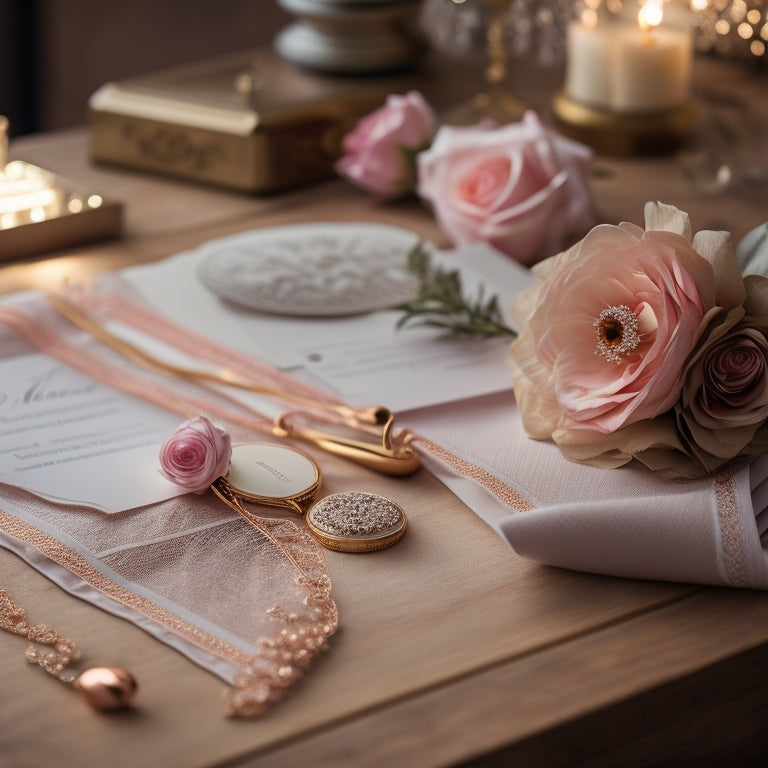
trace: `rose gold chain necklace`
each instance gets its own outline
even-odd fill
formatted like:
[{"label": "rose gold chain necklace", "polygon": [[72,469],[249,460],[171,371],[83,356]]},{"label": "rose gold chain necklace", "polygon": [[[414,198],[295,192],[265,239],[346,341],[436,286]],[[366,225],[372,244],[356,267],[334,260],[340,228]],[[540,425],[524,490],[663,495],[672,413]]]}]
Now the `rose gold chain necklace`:
[{"label": "rose gold chain necklace", "polygon": [[126,708],[130,705],[137,689],[136,681],[130,673],[123,669],[112,667],[96,667],[88,669],[78,675],[67,669],[68,665],[80,658],[80,651],[72,640],[61,635],[53,628],[43,624],[29,624],[25,610],[19,607],[6,590],[0,589],[0,629],[24,637],[32,643],[26,650],[26,661],[37,665],[62,682],[79,690],[85,701],[93,708],[104,711]]}]

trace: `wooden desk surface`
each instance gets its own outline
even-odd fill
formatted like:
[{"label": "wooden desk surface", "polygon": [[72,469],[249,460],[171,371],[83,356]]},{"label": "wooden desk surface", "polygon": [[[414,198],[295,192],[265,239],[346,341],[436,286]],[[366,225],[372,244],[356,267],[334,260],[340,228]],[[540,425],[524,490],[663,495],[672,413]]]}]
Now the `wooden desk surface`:
[{"label": "wooden desk surface", "polygon": [[[32,621],[48,623],[79,642],[88,657],[129,667],[141,682],[136,711],[114,716],[95,715],[65,688],[24,663],[24,640],[0,633],[0,766],[136,766],[331,766],[562,765],[636,765],[646,761],[678,765],[699,758],[707,764],[750,764],[765,755],[763,732],[768,665],[768,596],[759,593],[597,577],[540,566],[517,558],[487,526],[425,471],[405,480],[374,477],[339,460],[322,458],[329,492],[357,487],[396,497],[409,512],[410,534],[396,548],[365,557],[327,554],[342,623],[330,649],[289,696],[257,721],[230,721],[221,715],[219,680],[133,626],[67,594],[9,552],[0,549],[0,581],[27,610]],[[30,160],[126,203],[127,223],[125,238],[1,268],[0,292],[55,286],[63,279],[82,279],[102,271],[162,258],[217,236],[247,229],[303,221],[378,221],[410,228],[446,246],[427,211],[416,202],[381,204],[339,180],[276,197],[252,198],[88,164],[85,130],[20,139],[11,146],[12,157]],[[604,222],[642,221],[642,203],[651,198],[671,203],[691,213],[695,228],[728,228],[737,239],[768,218],[767,182],[743,182],[722,194],[708,196],[691,187],[677,158],[600,159],[593,187]],[[700,61],[699,87],[741,98],[745,119],[768,125],[761,96],[766,82],[737,68]]]}]

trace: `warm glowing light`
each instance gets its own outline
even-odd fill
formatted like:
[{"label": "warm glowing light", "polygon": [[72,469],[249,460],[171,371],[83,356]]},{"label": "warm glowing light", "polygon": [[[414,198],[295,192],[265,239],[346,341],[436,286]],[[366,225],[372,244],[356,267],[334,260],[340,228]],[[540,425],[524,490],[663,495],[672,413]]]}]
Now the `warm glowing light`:
[{"label": "warm glowing light", "polygon": [[4,194],[3,185],[0,180],[0,213],[14,213],[27,210],[41,208],[55,203],[57,199],[56,190],[49,187],[26,184],[19,185],[19,188],[12,193]]},{"label": "warm glowing light", "polygon": [[752,24],[756,25],[760,22],[761,18],[761,12],[756,9],[750,9],[747,13],[747,20]]},{"label": "warm glowing light", "polygon": [[597,25],[598,20],[598,16],[595,10],[588,9],[584,9],[581,14],[581,21],[584,26],[590,29],[595,29]]},{"label": "warm glowing light", "polygon": [[648,31],[656,27],[661,23],[663,16],[662,0],[647,0],[641,8],[638,14],[638,24],[643,31]]},{"label": "warm glowing light", "polygon": [[738,35],[743,39],[747,40],[751,38],[754,31],[751,25],[745,22],[738,25],[737,31]]},{"label": "warm glowing light", "polygon": [[61,190],[57,187],[53,176],[37,167],[20,161],[13,161],[6,164],[4,168],[0,168],[0,229],[6,229],[28,223],[42,221],[48,218],[58,215],[62,200]]},{"label": "warm glowing light", "polygon": [[96,208],[100,207],[103,203],[103,198],[99,195],[94,194],[89,196],[87,200],[88,206],[92,208]]},{"label": "warm glowing light", "polygon": [[760,40],[753,40],[750,45],[750,50],[753,55],[758,56],[763,56],[766,50],[765,44]]},{"label": "warm glowing light", "polygon": [[742,0],[733,0],[730,10],[730,14],[733,21],[737,23],[741,22],[745,18],[747,11],[746,1]]},{"label": "warm glowing light", "polygon": [[730,31],[730,25],[727,21],[723,19],[719,19],[715,25],[715,29],[718,34],[723,35],[727,35]]},{"label": "warm glowing light", "polygon": [[690,7],[695,11],[702,11],[706,9],[708,5],[708,0],[691,0]]}]

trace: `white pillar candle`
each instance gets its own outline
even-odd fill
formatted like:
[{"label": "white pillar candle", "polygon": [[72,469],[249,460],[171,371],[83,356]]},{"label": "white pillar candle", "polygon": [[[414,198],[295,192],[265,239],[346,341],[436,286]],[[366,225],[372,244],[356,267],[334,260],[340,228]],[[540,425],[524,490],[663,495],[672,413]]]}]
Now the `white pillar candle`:
[{"label": "white pillar candle", "polygon": [[[661,0],[648,0],[641,10],[636,25],[617,23],[597,24],[593,27],[580,21],[571,23],[568,31],[566,91],[571,99],[595,108],[624,113],[658,111],[678,106],[688,100],[692,55],[692,42],[689,30],[670,27],[658,28],[654,26],[661,21]],[[646,14],[649,9],[659,12],[656,16]]]},{"label": "white pillar candle", "polygon": [[574,22],[569,25],[567,39],[568,63],[566,77],[566,90],[572,99],[582,103],[599,107],[609,107],[611,99],[610,71],[608,65],[613,56],[611,49],[612,37],[604,27],[594,27],[578,22]]},{"label": "white pillar candle", "polygon": [[691,36],[680,30],[661,29],[645,32],[638,29],[629,30],[618,36],[613,71],[611,108],[619,112],[659,110],[678,106],[688,98],[692,52]]}]

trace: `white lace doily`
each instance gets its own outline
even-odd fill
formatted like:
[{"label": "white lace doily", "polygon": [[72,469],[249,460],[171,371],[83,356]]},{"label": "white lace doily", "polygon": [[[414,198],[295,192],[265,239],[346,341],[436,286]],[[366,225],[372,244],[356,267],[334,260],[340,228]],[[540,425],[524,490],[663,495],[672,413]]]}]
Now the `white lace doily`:
[{"label": "white lace doily", "polygon": [[418,279],[408,271],[408,253],[419,241],[415,234],[404,229],[374,224],[319,223],[256,230],[209,242],[201,246],[202,256],[198,269],[200,280],[221,298],[261,311],[298,316],[336,316],[365,313],[397,305],[414,298],[418,290]]}]

